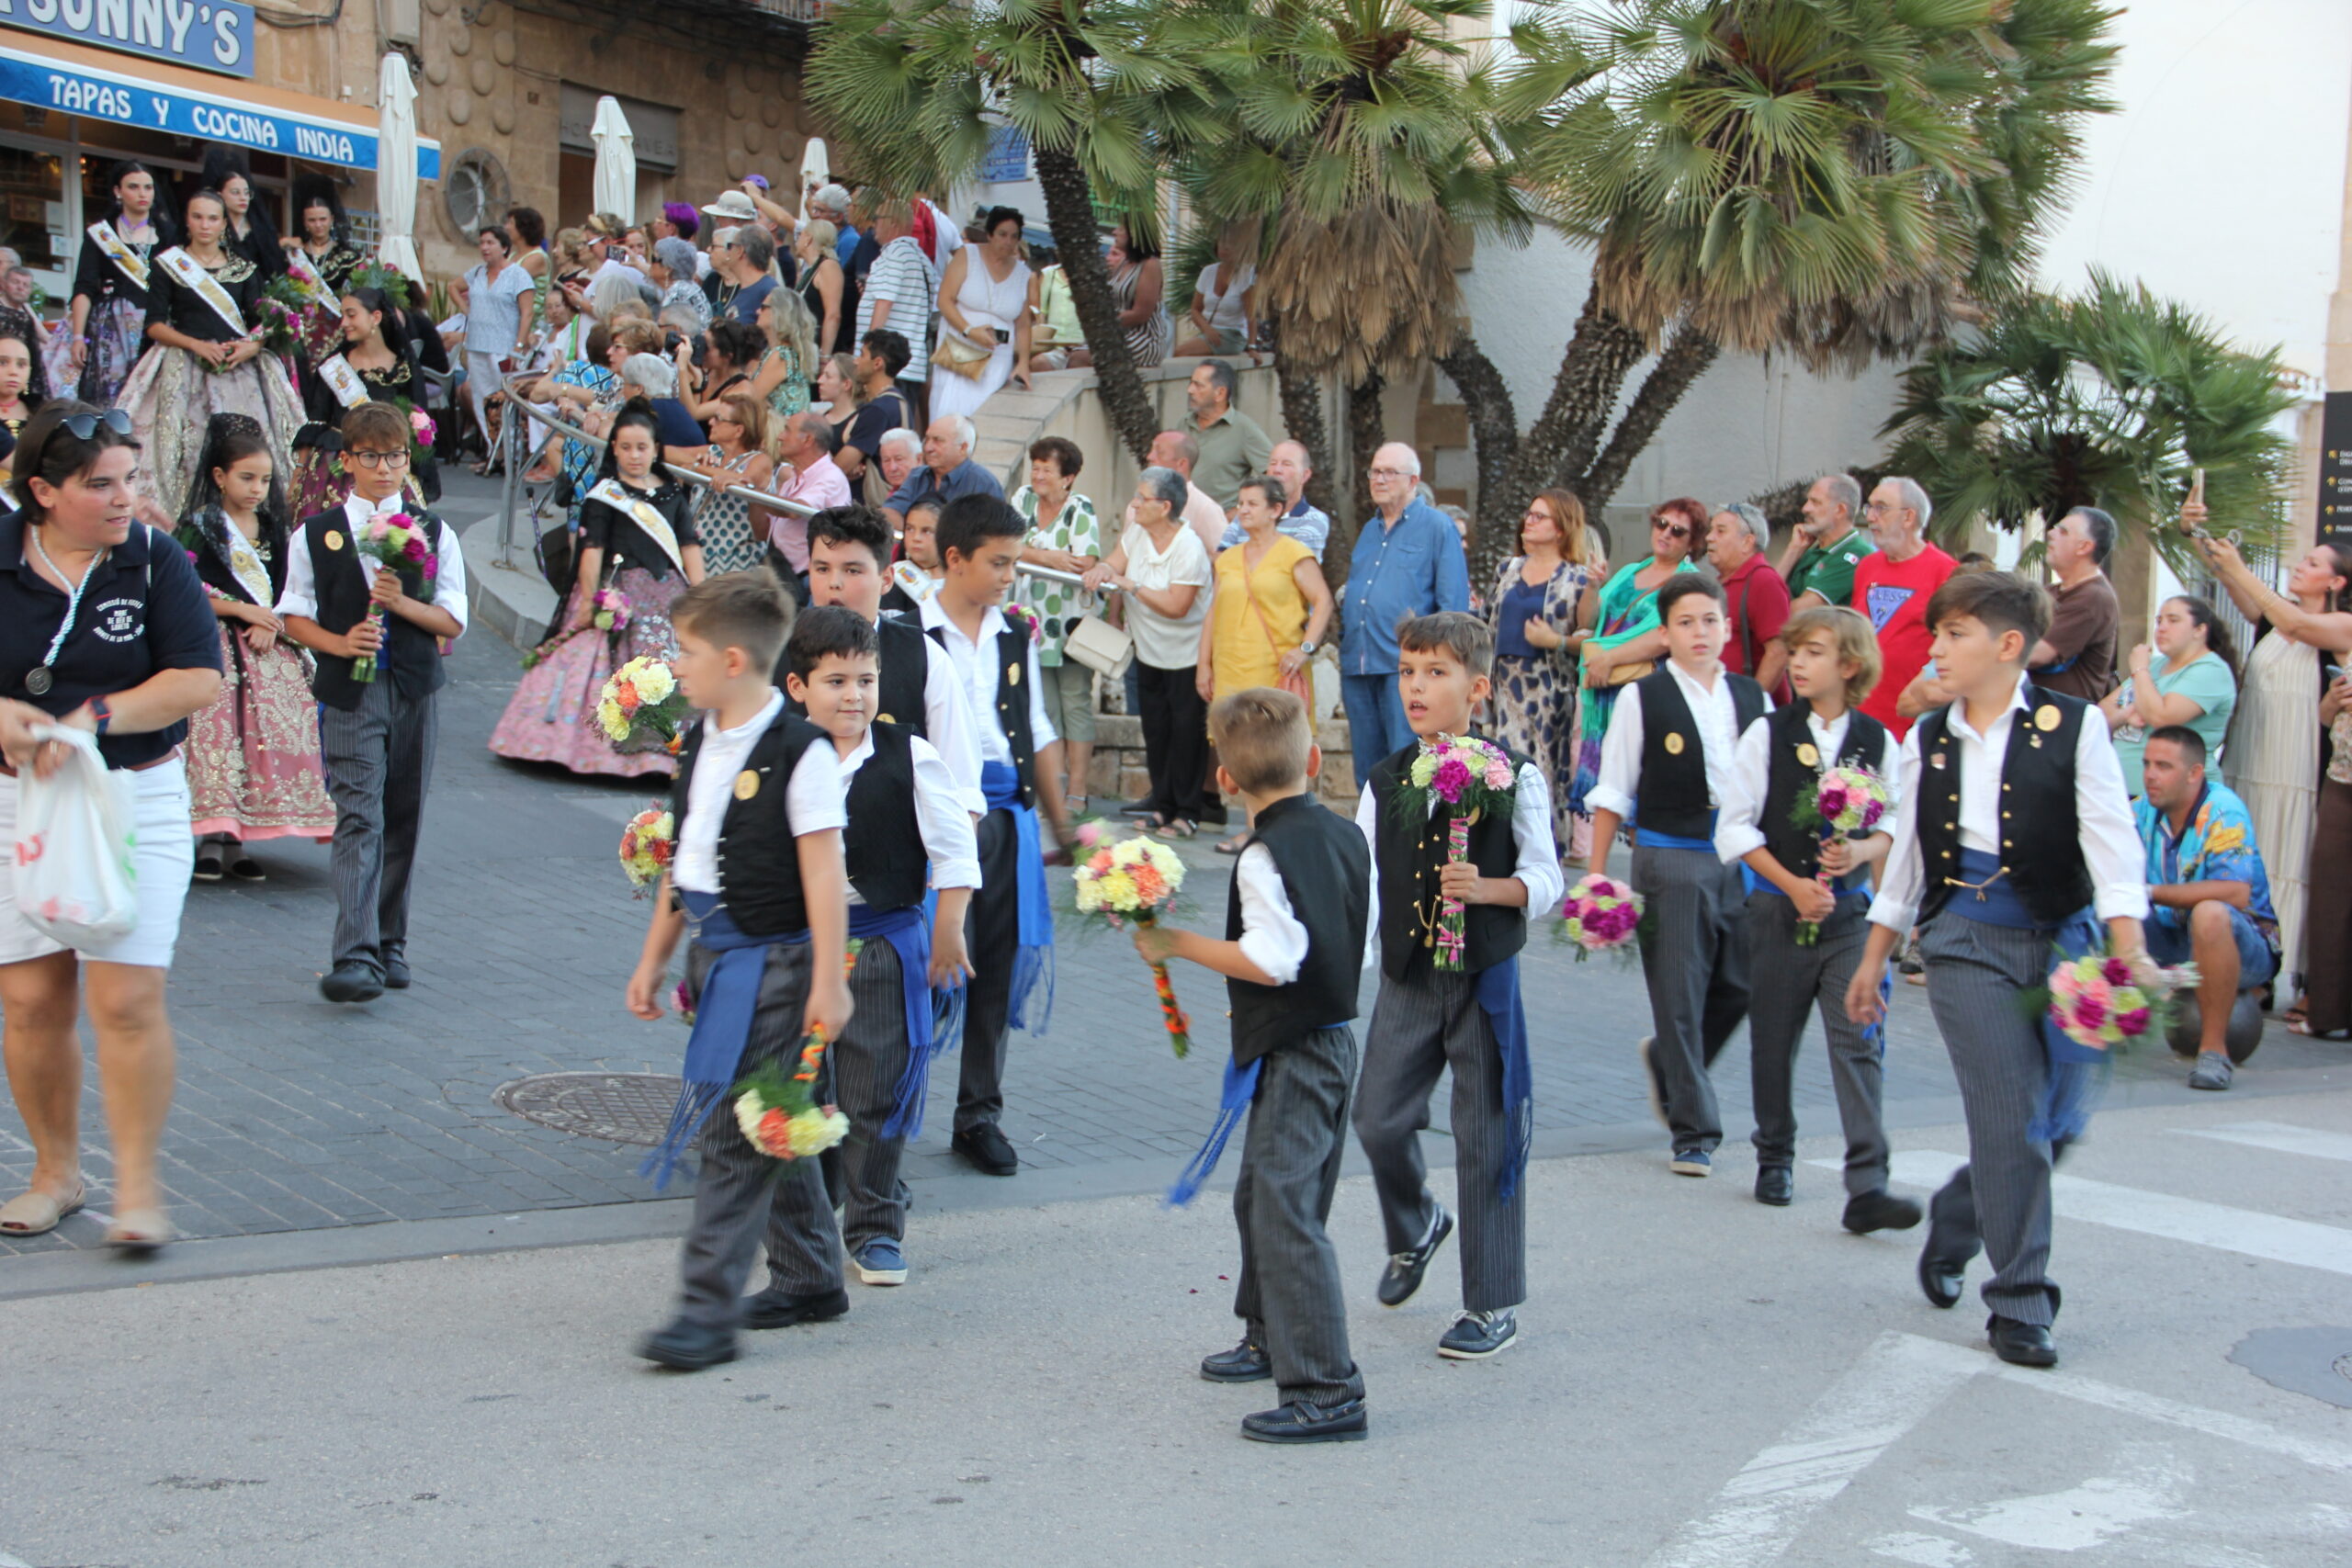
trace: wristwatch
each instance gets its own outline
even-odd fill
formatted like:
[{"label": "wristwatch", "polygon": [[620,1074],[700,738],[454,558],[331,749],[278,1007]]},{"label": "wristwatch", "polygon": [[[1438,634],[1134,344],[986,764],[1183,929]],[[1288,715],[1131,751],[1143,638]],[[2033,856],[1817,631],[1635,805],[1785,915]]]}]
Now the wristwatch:
[{"label": "wristwatch", "polygon": [[1311,640],[1299,645],[1298,650],[1303,655],[1310,659],[1314,656],[1317,646]]}]

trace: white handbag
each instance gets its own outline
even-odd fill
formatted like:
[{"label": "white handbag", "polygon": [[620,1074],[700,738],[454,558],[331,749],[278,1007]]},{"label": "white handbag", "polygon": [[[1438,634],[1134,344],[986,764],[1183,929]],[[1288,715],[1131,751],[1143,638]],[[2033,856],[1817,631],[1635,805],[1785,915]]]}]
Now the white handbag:
[{"label": "white handbag", "polygon": [[1122,680],[1135,657],[1132,635],[1101,616],[1090,614],[1072,624],[1064,644],[1064,655],[1109,680]]},{"label": "white handbag", "polygon": [[67,761],[51,778],[38,778],[29,767],[20,772],[13,850],[13,892],[22,917],[51,940],[76,948],[105,944],[129,934],[137,924],[136,873],[132,860],[136,808],[128,774],[108,771],[90,733],[51,724],[31,728],[37,739],[62,741],[70,749]]}]

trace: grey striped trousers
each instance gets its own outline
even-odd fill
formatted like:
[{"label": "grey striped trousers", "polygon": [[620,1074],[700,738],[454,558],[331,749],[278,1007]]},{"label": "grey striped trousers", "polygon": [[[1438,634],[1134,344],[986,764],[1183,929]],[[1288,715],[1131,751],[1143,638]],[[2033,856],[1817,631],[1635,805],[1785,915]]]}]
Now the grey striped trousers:
[{"label": "grey striped trousers", "polygon": [[400,696],[389,668],[362,688],[359,705],[351,712],[321,706],[322,751],[336,818],[330,855],[330,875],[337,904],[332,963],[364,962],[382,975],[387,958],[403,956],[407,932],[410,884],[424,801],[434,764],[437,729],[434,693],[413,698]]},{"label": "grey striped trousers", "polygon": [[[772,1285],[796,1296],[820,1294],[842,1289],[840,1236],[817,1160],[775,1161],[757,1152],[741,1134],[729,1095],[707,1122],[699,1139],[700,1157],[691,1224],[684,1245],[681,1315],[689,1321],[731,1327],[741,1320],[743,1293],[764,1229]],[[810,947],[804,943],[773,945],[764,951],[758,1001],[738,1076],[746,1076],[766,1063],[787,1060],[797,1053],[808,987]],[[717,954],[697,944],[688,952],[687,975],[690,991],[697,997]]]},{"label": "grey striped trousers", "polygon": [[1259,1086],[1250,1113],[1234,1203],[1242,1255],[1234,1313],[1246,1323],[1249,1339],[1268,1350],[1283,1397],[1326,1405],[1363,1396],[1363,1381],[1350,1353],[1344,1298],[1336,1253],[1326,1228],[1344,1156],[1350,1093],[1359,1063],[1353,1031],[1341,1025],[1312,1031],[1261,1059]]},{"label": "grey striped trousers", "polygon": [[1475,975],[1437,972],[1422,954],[1401,983],[1384,975],[1364,1050],[1353,1116],[1354,1130],[1372,1167],[1390,1254],[1406,1251],[1424,1240],[1439,1209],[1429,1190],[1419,1134],[1429,1126],[1430,1096],[1448,1066],[1454,1073],[1449,1120],[1455,1148],[1457,1214],[1464,1306],[1476,1312],[1514,1307],[1525,1299],[1525,1194],[1507,1205],[1499,1197],[1499,1183],[1509,1154],[1498,1046],[1476,998]]},{"label": "grey striped trousers", "polygon": [[902,989],[902,961],[887,939],[866,941],[851,973],[850,987],[854,1005],[854,1018],[830,1053],[835,1102],[852,1123],[844,1141],[821,1157],[828,1198],[842,1210],[842,1239],[853,1255],[863,1243],[877,1238],[903,1240],[906,1189],[899,1179],[905,1140],[880,1136],[894,1107],[896,1089],[907,1064],[910,1043]]},{"label": "grey striped trousers", "polygon": [[1654,1021],[1653,1063],[1663,1084],[1665,1105],[1674,1149],[1715,1150],[1722,1138],[1721,1114],[1708,1069],[1747,1011],[1749,1001],[1747,942],[1740,871],[1722,864],[1711,852],[1637,845],[1632,851],[1631,883],[1647,906],[1638,941]]},{"label": "grey striped trousers", "polygon": [[2019,992],[2046,986],[2053,957],[2048,933],[1977,922],[1947,910],[1928,923],[1919,933],[1930,1004],[1954,1069],[1968,1126],[1970,1160],[1932,1202],[1930,1245],[1963,1259],[1980,1234],[1995,1272],[1981,1289],[1982,1299],[1992,1312],[2024,1323],[2049,1325],[2055,1318],[2058,1289],[2046,1273],[2052,1234],[2052,1147],[2028,1138],[2028,1129],[2047,1078],[2047,1063],[2037,1016],[2019,1006]]},{"label": "grey striped trousers", "polygon": [[1833,1084],[1847,1144],[1844,1176],[1849,1196],[1883,1190],[1888,1181],[1889,1148],[1882,1117],[1882,1052],[1846,1014],[1843,998],[1867,942],[1867,897],[1851,893],[1841,898],[1813,946],[1797,944],[1795,905],[1774,890],[1750,894],[1745,916],[1753,983],[1749,1012],[1752,1097],[1757,1126],[1753,1138],[1758,1165],[1792,1165],[1798,1127],[1792,1103],[1793,1068],[1809,1014],[1817,1010],[1823,1021]]}]

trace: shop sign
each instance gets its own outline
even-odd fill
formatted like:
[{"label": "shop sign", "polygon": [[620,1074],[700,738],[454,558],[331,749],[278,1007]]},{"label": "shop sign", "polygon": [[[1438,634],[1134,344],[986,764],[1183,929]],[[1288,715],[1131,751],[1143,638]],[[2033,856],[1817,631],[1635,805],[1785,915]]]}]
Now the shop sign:
[{"label": "shop sign", "polygon": [[252,6],[238,0],[0,0],[0,26],[66,39],[94,47],[146,56],[209,72],[246,78],[254,74],[254,18]]}]

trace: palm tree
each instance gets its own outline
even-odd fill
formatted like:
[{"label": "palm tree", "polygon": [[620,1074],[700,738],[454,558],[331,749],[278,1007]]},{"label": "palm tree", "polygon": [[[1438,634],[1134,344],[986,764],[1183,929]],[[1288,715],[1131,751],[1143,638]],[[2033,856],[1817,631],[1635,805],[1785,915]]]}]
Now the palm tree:
[{"label": "palm tree", "polygon": [[[1527,178],[1562,229],[1596,247],[1593,283],[1544,408],[1522,434],[1499,373],[1467,334],[1441,361],[1468,400],[1479,462],[1480,567],[1490,565],[1532,492],[1552,483],[1576,489],[1589,506],[1604,506],[1677,402],[1724,351],[1791,350],[1815,368],[1917,354],[1973,311],[2012,297],[2024,282],[2036,236],[2068,187],[2080,116],[2109,107],[2099,94],[2115,51],[2104,38],[2114,13],[2089,0],[1584,0],[1546,5],[1512,31],[1520,63],[1500,89],[1498,108]],[[1656,359],[1621,415],[1615,412],[1627,377],[1657,348]]]},{"label": "palm tree", "polygon": [[1140,461],[1157,431],[1157,416],[1116,320],[1096,215],[1098,201],[1140,232],[1154,234],[1158,182],[1167,161],[1192,141],[1221,136],[1186,41],[1184,8],[1136,0],[1000,0],[985,6],[962,0],[843,0],[827,9],[804,71],[811,102],[857,166],[887,189],[936,189],[977,171],[995,127],[1010,124],[1027,137],[1046,202],[1047,219],[1095,367],[1105,407],[1123,441]]},{"label": "palm tree", "polygon": [[1888,468],[1916,477],[1934,499],[1939,533],[1981,516],[2006,529],[2017,529],[2034,514],[2053,522],[2080,504],[2099,506],[2146,536],[2185,579],[2202,571],[2201,561],[2178,532],[2164,526],[2197,468],[2205,469],[2207,502],[2216,519],[2241,533],[2249,551],[2276,550],[2284,536],[2289,444],[2275,428],[2276,417],[2294,404],[2275,351],[2247,354],[2224,342],[2209,320],[2096,271],[2087,292],[2076,299],[2034,298],[1992,319],[1970,342],[1936,351],[1905,372],[1902,400],[1881,433],[1894,438]]}]

